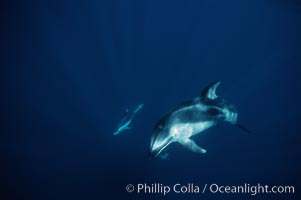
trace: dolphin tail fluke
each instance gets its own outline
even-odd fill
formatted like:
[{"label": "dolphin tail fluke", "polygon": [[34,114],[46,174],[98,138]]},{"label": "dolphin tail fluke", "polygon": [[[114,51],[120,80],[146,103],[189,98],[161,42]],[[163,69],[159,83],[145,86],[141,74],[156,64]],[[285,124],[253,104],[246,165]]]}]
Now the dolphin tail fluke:
[{"label": "dolphin tail fluke", "polygon": [[243,131],[249,134],[252,132],[247,128],[241,124],[237,124],[235,125]]},{"label": "dolphin tail fluke", "polygon": [[206,153],[206,150],[198,146],[193,140],[189,139],[184,139],[186,140],[181,141],[183,140],[179,140],[178,142],[188,149],[196,153],[200,153],[202,154]]}]

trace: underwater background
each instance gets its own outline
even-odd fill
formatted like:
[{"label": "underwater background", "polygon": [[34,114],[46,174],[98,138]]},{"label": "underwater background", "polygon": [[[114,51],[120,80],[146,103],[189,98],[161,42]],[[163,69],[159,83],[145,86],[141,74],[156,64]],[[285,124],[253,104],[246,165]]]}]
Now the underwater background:
[{"label": "underwater background", "polygon": [[[301,139],[301,82],[300,78],[301,54],[301,3],[296,0],[254,0],[250,1],[228,0],[159,1],[155,0],[125,1],[121,0],[103,1],[90,0],[86,1],[30,1],[2,1],[1,12],[1,90],[0,179],[0,199],[141,199],[300,199]],[[217,95],[232,102],[238,110],[238,119],[253,132],[247,135],[236,127],[226,123],[213,127],[194,137],[195,142],[208,151],[203,155],[195,154],[175,143],[164,151],[169,153],[169,160],[156,159],[148,160],[149,145],[153,126],[162,115],[181,102],[197,97],[205,86],[217,79],[222,82],[217,91]],[[158,183],[168,185],[193,183],[201,186],[205,184],[236,185],[250,184],[285,185],[295,185],[295,194],[210,194],[146,194],[128,193],[125,188],[127,184]],[[145,104],[132,123],[132,129],[115,136],[113,134],[127,107],[131,108],[141,103]]]}]

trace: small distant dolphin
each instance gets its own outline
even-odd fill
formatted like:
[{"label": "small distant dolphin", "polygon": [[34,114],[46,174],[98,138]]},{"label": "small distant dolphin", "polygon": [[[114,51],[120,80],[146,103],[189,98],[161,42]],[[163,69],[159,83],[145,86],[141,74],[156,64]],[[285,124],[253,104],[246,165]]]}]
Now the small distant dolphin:
[{"label": "small distant dolphin", "polygon": [[223,99],[216,96],[216,89],[221,82],[218,81],[211,84],[204,89],[198,97],[193,100],[182,103],[163,116],[156,124],[151,138],[150,151],[150,159],[155,157],[170,144],[174,142],[178,142],[190,150],[197,153],[206,153],[206,150],[198,146],[191,138],[192,136],[196,135],[213,126],[225,121],[237,126],[248,133],[248,129],[237,123],[237,111],[234,105]]},{"label": "small distant dolphin", "polygon": [[169,153],[164,153],[166,154],[161,155],[163,154],[159,155],[159,157],[163,160],[170,160],[169,155]]},{"label": "small distant dolphin", "polygon": [[117,129],[113,134],[113,135],[117,135],[126,130],[127,130],[131,129],[130,125],[132,122],[137,112],[141,110],[143,108],[144,104],[139,104],[135,109],[133,109],[132,113],[127,107],[125,111],[126,113],[126,114],[122,119],[119,124],[118,123]]}]

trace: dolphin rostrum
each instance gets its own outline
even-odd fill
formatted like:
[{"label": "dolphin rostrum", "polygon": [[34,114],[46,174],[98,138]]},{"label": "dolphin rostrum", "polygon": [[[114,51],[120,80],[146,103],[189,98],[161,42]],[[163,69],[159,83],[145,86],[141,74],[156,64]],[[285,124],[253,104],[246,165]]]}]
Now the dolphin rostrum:
[{"label": "dolphin rostrum", "polygon": [[179,105],[163,116],[156,124],[151,138],[150,151],[150,158],[153,158],[160,154],[160,152],[173,142],[177,142],[181,144],[185,147],[194,152],[203,154],[206,153],[205,149],[198,146],[191,138],[191,137],[200,133],[207,129],[216,125],[222,122],[230,122],[231,124],[235,125],[247,132],[249,131],[241,125],[237,123],[237,111],[233,104],[230,103],[226,100],[221,98],[216,95],[216,89],[221,82],[217,81],[207,86],[200,94],[200,95],[193,100],[187,101]]}]

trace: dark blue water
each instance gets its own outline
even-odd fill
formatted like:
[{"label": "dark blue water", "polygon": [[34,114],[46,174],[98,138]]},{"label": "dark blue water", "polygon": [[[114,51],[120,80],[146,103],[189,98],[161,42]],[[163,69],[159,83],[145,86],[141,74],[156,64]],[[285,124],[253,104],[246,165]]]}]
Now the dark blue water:
[{"label": "dark blue water", "polygon": [[[301,60],[301,3],[292,0],[282,1],[263,0],[243,1],[236,0],[154,1],[149,0],[131,1],[76,1],[9,1],[1,6],[2,35],[1,84],[2,91],[1,106],[0,167],[1,199],[149,199],[296,199],[300,198],[301,162],[300,148],[301,90],[300,72]],[[172,107],[183,101],[197,97],[207,84],[217,80],[222,81],[217,93],[237,106],[240,121],[252,131],[251,135],[245,134],[238,128],[225,123],[208,130],[202,135],[195,137],[196,143],[208,150],[205,155],[194,154],[178,144],[172,144],[168,149],[170,160],[147,160],[152,129],[157,120]],[[296,194],[260,194],[255,196],[234,194],[175,194],[162,195],[127,193],[124,186],[131,183],[135,185],[139,183],[159,183],[168,185],[193,183],[200,186],[215,183],[222,185],[264,184],[271,185],[294,185]],[[117,136],[111,136],[127,106],[133,106],[139,103],[146,105],[132,123],[133,129]]]}]

